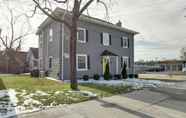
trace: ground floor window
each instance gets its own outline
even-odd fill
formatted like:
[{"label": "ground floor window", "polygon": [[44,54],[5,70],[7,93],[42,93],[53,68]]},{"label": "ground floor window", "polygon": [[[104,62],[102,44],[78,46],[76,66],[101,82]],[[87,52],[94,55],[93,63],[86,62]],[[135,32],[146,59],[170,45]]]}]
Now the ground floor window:
[{"label": "ground floor window", "polygon": [[77,67],[77,71],[84,71],[88,70],[88,56],[85,54],[77,54],[76,61],[77,66],[76,64]]},{"label": "ground floor window", "polygon": [[129,67],[129,57],[125,56],[122,56],[121,58],[121,62],[122,68],[125,63],[128,69]]},{"label": "ground floor window", "polygon": [[52,57],[49,57],[49,67],[51,70],[52,66]]}]

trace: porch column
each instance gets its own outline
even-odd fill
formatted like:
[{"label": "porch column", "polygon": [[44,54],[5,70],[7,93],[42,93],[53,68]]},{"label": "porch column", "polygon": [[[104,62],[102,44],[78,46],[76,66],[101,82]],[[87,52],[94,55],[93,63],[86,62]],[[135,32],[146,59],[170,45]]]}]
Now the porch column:
[{"label": "porch column", "polygon": [[119,60],[117,59],[119,59],[117,55],[116,57],[116,74],[118,74],[118,68]]}]

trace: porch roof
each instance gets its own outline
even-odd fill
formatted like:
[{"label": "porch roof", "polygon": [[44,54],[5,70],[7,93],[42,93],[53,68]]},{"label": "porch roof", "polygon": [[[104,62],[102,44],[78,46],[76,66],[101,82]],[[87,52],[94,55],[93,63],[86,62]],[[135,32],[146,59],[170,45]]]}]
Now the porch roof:
[{"label": "porch roof", "polygon": [[104,50],[101,54],[101,56],[118,56],[118,55],[107,50]]}]

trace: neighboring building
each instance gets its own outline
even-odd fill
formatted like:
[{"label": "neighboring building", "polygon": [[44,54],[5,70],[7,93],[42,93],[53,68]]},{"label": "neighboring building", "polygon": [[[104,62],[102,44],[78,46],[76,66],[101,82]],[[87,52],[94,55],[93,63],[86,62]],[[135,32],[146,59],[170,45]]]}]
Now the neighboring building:
[{"label": "neighboring building", "polygon": [[[91,78],[95,74],[103,74],[105,67],[105,65],[108,61],[110,68],[110,72],[112,75],[116,74],[120,74],[122,69],[123,64],[126,63],[127,65],[127,70],[129,74],[132,74],[134,70],[133,66],[134,64],[134,36],[137,32],[121,27],[121,22],[116,25],[102,20],[84,15],[81,15],[80,19],[78,23],[78,27],[77,50],[77,57],[76,61],[77,67],[77,78],[81,78],[84,75],[89,75]],[[37,33],[39,36],[39,59],[40,71],[49,71],[49,76],[56,77],[56,79],[58,74],[59,68],[59,44],[60,46],[59,40],[62,40],[62,66],[62,75],[64,79],[69,79],[69,37],[70,39],[69,31],[66,26],[62,23],[62,32],[60,32],[60,23],[54,21],[49,18],[47,18],[40,26]],[[54,12],[57,14],[63,14],[64,10],[57,8]],[[60,33],[62,33],[62,39],[60,39]]]},{"label": "neighboring building", "polygon": [[11,50],[13,56],[12,57],[8,57],[6,56],[4,51],[0,51],[0,73],[10,73],[15,74],[24,73],[28,72],[28,67],[26,62],[26,58],[27,52],[21,52],[23,51],[16,52],[12,50],[12,52]]},{"label": "neighboring building", "polygon": [[38,69],[39,65],[38,66],[39,62],[38,63],[39,59],[38,60],[39,55],[38,48],[30,48],[27,55],[27,62],[29,67],[29,71],[36,70]]},{"label": "neighboring building", "polygon": [[166,60],[164,61],[160,61],[159,64],[163,71],[166,72],[176,72],[183,71],[183,70],[186,66],[186,61],[182,60]]},{"label": "neighboring building", "polygon": [[157,61],[141,62],[136,62],[134,68],[135,66],[135,73],[142,73],[157,72],[180,72],[184,71],[184,70],[186,67],[186,61],[182,60],[163,60],[161,61]]},{"label": "neighboring building", "polygon": [[182,48],[181,51],[181,57],[180,55],[181,60],[185,60],[186,62],[186,48]]},{"label": "neighboring building", "polygon": [[155,61],[146,61],[148,62],[142,61],[144,62],[135,62],[134,69],[136,74],[144,73],[151,72],[158,72],[162,71],[162,69],[159,65],[159,62]]}]

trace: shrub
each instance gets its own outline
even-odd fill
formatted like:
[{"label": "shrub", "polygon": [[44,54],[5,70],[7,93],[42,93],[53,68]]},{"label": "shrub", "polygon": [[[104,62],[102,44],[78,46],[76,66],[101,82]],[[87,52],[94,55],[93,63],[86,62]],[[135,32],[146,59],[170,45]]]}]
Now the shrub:
[{"label": "shrub", "polygon": [[83,75],[83,79],[84,81],[88,81],[89,80],[89,76],[87,75]]},{"label": "shrub", "polygon": [[129,78],[133,78],[135,76],[133,74],[129,74],[128,76]]},{"label": "shrub", "polygon": [[31,73],[31,77],[39,77],[39,70],[38,69],[36,70],[32,70]]},{"label": "shrub", "polygon": [[123,79],[127,79],[127,72],[126,67],[127,67],[125,63],[124,63],[122,71],[121,75],[122,74]]},{"label": "shrub", "polygon": [[100,76],[98,74],[94,74],[93,79],[95,80],[99,80]]},{"label": "shrub", "polygon": [[121,75],[120,74],[116,74],[115,76],[114,74],[114,78],[117,80],[121,79]]},{"label": "shrub", "polygon": [[105,80],[110,80],[110,74],[109,63],[107,63],[105,68],[104,77]]},{"label": "shrub", "polygon": [[45,76],[48,77],[49,75],[49,71],[45,71]]},{"label": "shrub", "polygon": [[134,74],[134,78],[138,78],[138,74]]}]

